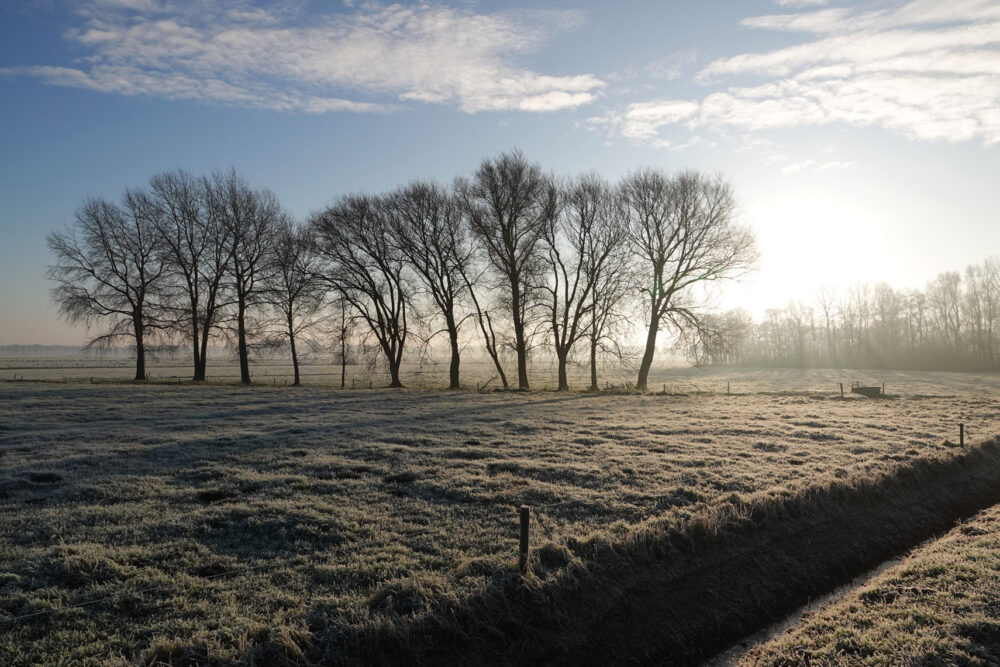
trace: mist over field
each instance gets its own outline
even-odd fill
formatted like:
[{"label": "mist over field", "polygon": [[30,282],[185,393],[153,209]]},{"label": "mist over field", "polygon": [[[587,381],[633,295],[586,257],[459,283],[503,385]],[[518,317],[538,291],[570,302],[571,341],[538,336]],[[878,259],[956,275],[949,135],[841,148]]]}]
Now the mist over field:
[{"label": "mist over field", "polygon": [[0,5],[0,317],[0,664],[174,667],[368,665],[1000,665],[1000,190],[995,186],[1000,123],[1000,7],[990,0],[749,0],[737,2],[355,2],[224,0],[61,0]]}]

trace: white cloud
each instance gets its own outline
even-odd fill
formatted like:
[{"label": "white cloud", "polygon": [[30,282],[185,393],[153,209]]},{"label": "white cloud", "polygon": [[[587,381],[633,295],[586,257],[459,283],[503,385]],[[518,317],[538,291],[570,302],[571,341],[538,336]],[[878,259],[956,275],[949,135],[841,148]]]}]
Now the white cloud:
[{"label": "white cloud", "polygon": [[823,6],[827,4],[827,0],[775,0],[777,5],[784,7],[797,8],[815,6]]},{"label": "white cloud", "polygon": [[951,0],[944,2],[937,0],[912,0],[893,9],[880,9],[869,11],[857,11],[847,8],[828,9],[811,12],[770,15],[747,18],[741,24],[754,28],[822,33],[842,33],[847,31],[880,30],[912,26],[929,27],[960,24],[981,21],[991,21],[1000,20],[1000,5],[993,0]]},{"label": "white cloud", "polygon": [[480,14],[443,6],[363,5],[346,13],[303,17],[291,5],[278,10],[257,9],[242,2],[168,5],[149,0],[98,0],[80,9],[86,23],[66,35],[90,55],[71,65],[8,68],[0,72],[36,76],[51,84],[86,88],[125,95],[139,95],[315,113],[337,110],[376,111],[392,108],[394,100],[454,105],[466,112],[493,110],[551,111],[578,107],[596,99],[605,83],[591,74],[551,76],[512,65],[512,55],[530,53],[543,45],[551,32],[571,26],[578,20],[574,13],[554,12]]},{"label": "white cloud", "polygon": [[[630,104],[622,113],[610,112],[604,115],[588,119],[586,125],[592,129],[606,128],[616,132],[629,139],[640,142],[648,142],[657,147],[664,148],[675,147],[673,142],[661,136],[659,132],[661,127],[678,123],[691,118],[699,112],[699,103],[682,100],[660,100],[648,102]],[[699,141],[685,142],[685,147],[699,143]]]},{"label": "white cloud", "polygon": [[696,132],[706,128],[721,132],[734,129],[750,133],[783,128],[840,124],[864,127],[880,127],[914,140],[973,141],[988,145],[1000,143],[1000,3],[983,0],[953,0],[947,3],[915,0],[892,9],[862,12],[840,8],[749,18],[742,23],[752,28],[801,31],[815,37],[809,41],[768,52],[740,54],[710,62],[695,78],[704,85],[716,85],[729,78],[740,77],[740,84],[706,93],[703,99],[686,103],[697,107],[678,119],[640,125],[641,133],[628,123],[631,111],[660,103],[633,103],[615,117],[619,135],[656,146],[662,132],[676,134],[678,128]]},{"label": "white cloud", "polygon": [[698,103],[680,100],[664,100],[660,101],[633,104],[626,110],[621,125],[622,135],[630,138],[643,139],[656,136],[659,128],[664,125],[676,123],[689,118],[698,112]]},{"label": "white cloud", "polygon": [[158,3],[154,0],[97,0],[95,4],[99,6],[114,8],[120,8],[143,12],[154,11],[159,8]]},{"label": "white cloud", "polygon": [[978,58],[999,52],[995,50],[1000,41],[1000,21],[934,30],[901,29],[882,31],[862,31],[823,39],[762,54],[744,54],[712,62],[697,75],[701,82],[709,82],[720,76],[752,73],[775,76],[789,76],[801,68],[819,65],[864,65],[871,69],[879,69],[887,60],[905,56],[924,56],[944,53],[959,56],[974,54]]},{"label": "white cloud", "polygon": [[687,68],[693,65],[697,59],[697,52],[694,50],[686,50],[673,53],[665,57],[650,62],[643,68],[646,73],[654,79],[668,80],[674,80],[682,76]]}]

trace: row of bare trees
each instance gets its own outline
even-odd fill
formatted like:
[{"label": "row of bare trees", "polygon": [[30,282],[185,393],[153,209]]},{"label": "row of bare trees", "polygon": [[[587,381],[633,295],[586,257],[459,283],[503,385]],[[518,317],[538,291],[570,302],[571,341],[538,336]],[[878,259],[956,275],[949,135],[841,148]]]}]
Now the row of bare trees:
[{"label": "row of bare trees", "polygon": [[840,295],[829,289],[821,289],[813,303],[792,302],[781,308],[769,309],[761,322],[753,322],[746,313],[734,312],[716,315],[713,330],[729,332],[714,339],[690,339],[690,355],[706,363],[737,363],[756,366],[811,367],[848,367],[944,370],[1000,370],[1000,259],[992,258],[968,267],[963,273],[949,272],[940,274],[923,289],[895,289],[885,283],[853,285]]},{"label": "row of bare trees", "polygon": [[271,191],[254,188],[233,171],[198,178],[179,170],[154,176],[146,188],[126,191],[119,203],[88,199],[77,212],[75,225],[48,238],[57,261],[50,269],[56,303],[69,319],[103,326],[96,343],[129,338],[137,350],[136,379],[144,379],[146,341],[186,341],[192,352],[194,381],[205,380],[209,341],[219,336],[236,346],[242,383],[250,383],[250,348],[281,335],[291,353],[296,384],[300,383],[297,342],[318,324],[339,320],[338,337],[343,358],[348,321],[357,322],[379,349],[394,387],[402,386],[401,366],[414,338],[424,350],[439,332],[448,338],[450,388],[459,388],[461,351],[476,340],[492,361],[501,384],[510,387],[504,361],[514,356],[518,388],[527,390],[529,355],[542,345],[557,359],[558,389],[568,389],[567,367],[586,343],[592,389],[596,389],[598,353],[619,352],[643,312],[648,331],[636,386],[644,390],[661,331],[710,333],[701,286],[718,279],[739,277],[757,258],[753,235],[735,222],[736,202],[731,186],[719,177],[642,168],[613,185],[594,173],[570,179],[554,177],[516,151],[484,160],[470,177],[457,179],[451,187],[419,180],[385,194],[346,194],[299,225],[284,212]]}]

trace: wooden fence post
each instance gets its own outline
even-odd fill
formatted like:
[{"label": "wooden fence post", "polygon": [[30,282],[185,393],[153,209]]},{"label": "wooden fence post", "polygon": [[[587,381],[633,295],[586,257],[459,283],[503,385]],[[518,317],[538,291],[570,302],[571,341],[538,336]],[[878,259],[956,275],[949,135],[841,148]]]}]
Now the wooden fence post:
[{"label": "wooden fence post", "polygon": [[960,423],[960,446],[964,448],[964,423]]},{"label": "wooden fence post", "polygon": [[842,399],[844,396],[844,387],[842,381],[840,384],[839,382],[840,390],[840,395]]},{"label": "wooden fence post", "polygon": [[529,543],[529,506],[525,505],[521,505],[519,509],[520,521],[519,565],[519,571],[523,576],[527,573]]}]

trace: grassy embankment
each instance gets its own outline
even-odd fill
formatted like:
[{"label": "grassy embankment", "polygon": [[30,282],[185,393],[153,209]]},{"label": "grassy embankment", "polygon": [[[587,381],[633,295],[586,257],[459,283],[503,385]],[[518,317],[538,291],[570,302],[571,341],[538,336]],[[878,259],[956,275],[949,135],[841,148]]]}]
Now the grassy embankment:
[{"label": "grassy embankment", "polygon": [[[514,659],[563,655],[606,660],[607,654],[699,657],[733,633],[885,554],[984,499],[984,486],[1000,490],[994,448],[966,456],[944,442],[958,414],[970,424],[996,421],[996,398],[965,392],[895,401],[840,400],[823,394],[670,396],[498,395],[184,387],[52,386],[10,383],[0,389],[0,531],[0,613],[7,618],[44,612],[0,627],[0,659],[12,664],[203,659],[207,662],[357,660]],[[516,574],[516,505],[536,505],[534,574],[523,582]],[[654,618],[659,629],[634,642],[612,619]],[[696,601],[732,600],[730,612],[686,606]],[[854,557],[835,550],[846,534],[862,542]],[[892,526],[900,512],[913,518]]]},{"label": "grassy embankment", "polygon": [[486,593],[404,623],[396,619],[380,619],[363,630],[357,655],[365,662],[452,661],[514,663],[542,661],[554,664],[696,664],[769,621],[777,620],[808,600],[850,579],[982,507],[1000,501],[1000,437],[971,451],[901,466],[889,475],[861,476],[808,488],[784,499],[765,494],[724,499],[683,522],[671,518],[648,521],[616,539],[605,534],[568,542],[566,552],[545,546],[536,556],[537,580],[496,579]]},{"label": "grassy embankment", "polygon": [[897,664],[920,665],[995,665],[1000,663],[1000,507],[994,507],[961,524],[946,535],[912,552],[902,563],[888,570],[833,605],[813,613],[791,631],[748,653],[741,665],[876,665]]}]

